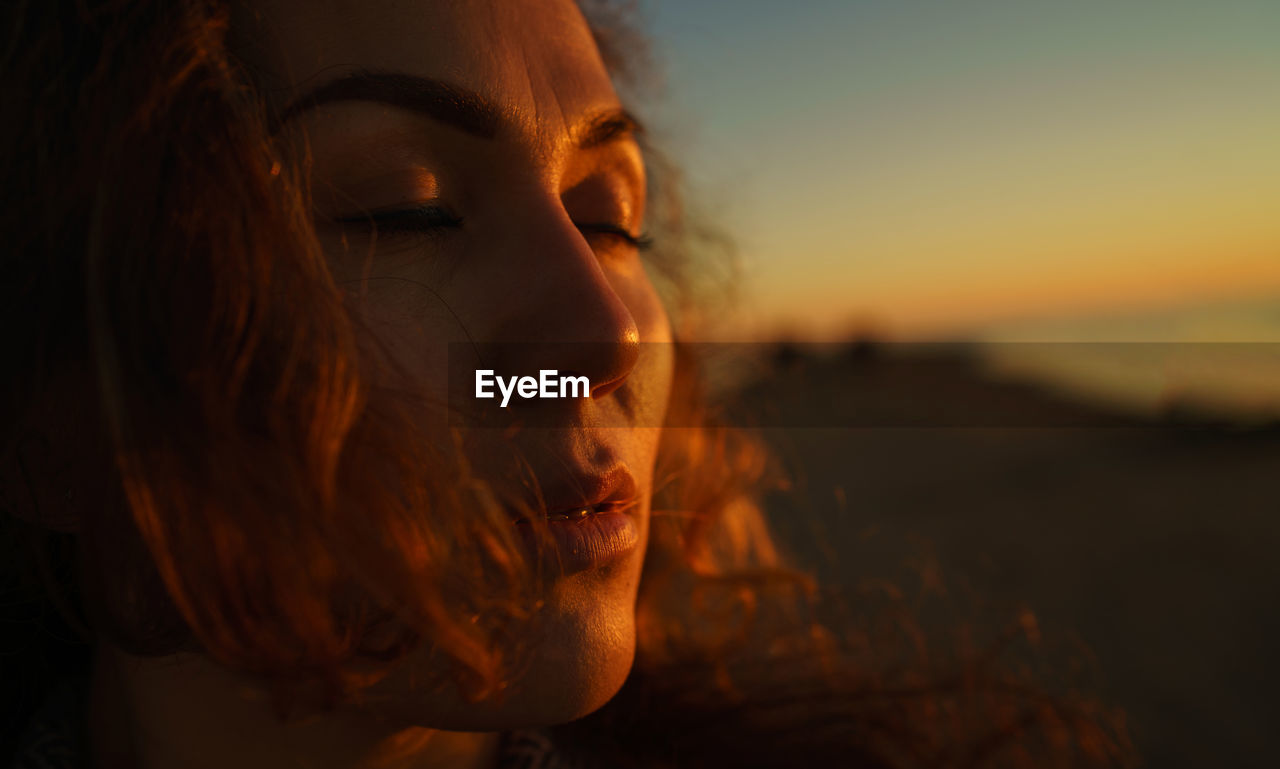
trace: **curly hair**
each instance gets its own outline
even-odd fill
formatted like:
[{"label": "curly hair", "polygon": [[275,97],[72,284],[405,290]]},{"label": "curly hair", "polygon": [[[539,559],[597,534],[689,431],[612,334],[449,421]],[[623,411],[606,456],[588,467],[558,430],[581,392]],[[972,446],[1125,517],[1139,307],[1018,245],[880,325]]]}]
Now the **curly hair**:
[{"label": "curly hair", "polygon": [[[537,584],[514,542],[507,507],[456,452],[438,451],[412,429],[415,404],[383,385],[386,361],[361,343],[364,334],[330,273],[313,232],[305,151],[270,132],[271,112],[227,44],[228,10],[215,0],[18,2],[5,9],[10,35],[0,61],[4,102],[23,119],[0,123],[8,176],[0,326],[13,374],[5,380],[2,491],[11,557],[5,591],[21,598],[7,603],[26,612],[59,605],[68,623],[90,628],[134,654],[162,655],[197,649],[227,666],[293,688],[317,688],[330,701],[358,692],[414,649],[425,646],[452,661],[452,682],[474,698],[494,696],[522,661],[502,652],[536,614]],[[619,697],[593,716],[562,729],[566,742],[639,765],[775,765],[838,756],[867,766],[1042,766],[1083,758],[1106,764],[1128,759],[1125,735],[1108,713],[1082,700],[1054,699],[1016,677],[992,672],[991,655],[952,660],[945,668],[905,655],[860,627],[820,617],[814,581],[788,565],[769,535],[758,491],[777,480],[763,446],[750,433],[713,427],[701,392],[697,359],[678,344],[671,428],[664,430],[657,470],[651,541],[643,569],[636,666]],[[659,248],[658,269],[673,288],[673,304],[689,303],[698,230],[683,218],[674,171],[651,151]],[[607,61],[621,74],[638,41],[625,10],[611,3],[586,8]],[[31,652],[48,637],[13,630],[15,651]],[[735,739],[744,728],[768,730],[766,746]],[[890,645],[910,636],[910,620],[897,623]],[[14,689],[17,709],[38,683]],[[62,658],[27,670],[37,680]],[[464,578],[465,591],[440,588]]]}]

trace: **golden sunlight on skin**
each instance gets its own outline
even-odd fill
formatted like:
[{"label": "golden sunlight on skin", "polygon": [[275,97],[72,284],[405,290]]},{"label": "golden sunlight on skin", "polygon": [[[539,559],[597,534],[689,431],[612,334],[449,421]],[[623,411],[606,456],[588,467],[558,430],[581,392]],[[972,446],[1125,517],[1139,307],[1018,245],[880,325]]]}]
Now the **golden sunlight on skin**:
[{"label": "golden sunlight on skin", "polygon": [[[517,441],[539,481],[572,485],[579,476],[627,476],[637,502],[629,511],[639,545],[598,567],[558,577],[544,591],[539,638],[513,640],[531,650],[529,670],[497,698],[470,702],[451,687],[427,691],[420,682],[445,671],[426,651],[408,660],[367,692],[359,707],[276,723],[258,688],[201,659],[144,661],[116,655],[116,682],[99,685],[126,693],[140,734],[187,733],[181,745],[168,743],[162,759],[171,762],[206,756],[214,765],[277,766],[285,754],[314,767],[362,765],[483,766],[493,754],[495,731],[567,722],[597,709],[620,689],[635,655],[635,604],[647,538],[652,476],[660,430],[639,426],[661,424],[672,375],[669,322],[632,241],[643,229],[645,182],[641,154],[625,120],[613,117],[621,108],[591,35],[574,2],[309,2],[280,0],[261,4],[233,19],[235,45],[281,106],[295,104],[285,129],[305,132],[312,153],[317,230],[339,284],[349,290],[377,345],[392,354],[414,391],[429,399],[444,395],[447,345],[450,341],[591,343],[592,356],[565,364],[600,385],[592,399],[565,407],[563,426]],[[344,80],[367,86],[369,73],[397,73],[390,87],[440,80],[483,108],[460,114],[452,97],[446,111],[404,104],[405,96],[343,94],[322,104],[298,99]],[[436,206],[431,232],[382,232],[374,255],[366,222],[370,212],[416,208]],[[425,740],[424,727],[467,733]],[[390,751],[411,753],[406,762],[374,760]],[[504,480],[512,469],[494,466],[491,475]],[[227,734],[210,735],[206,726],[217,723]],[[612,225],[626,237],[591,227]],[[590,428],[611,422],[631,429]]]}]

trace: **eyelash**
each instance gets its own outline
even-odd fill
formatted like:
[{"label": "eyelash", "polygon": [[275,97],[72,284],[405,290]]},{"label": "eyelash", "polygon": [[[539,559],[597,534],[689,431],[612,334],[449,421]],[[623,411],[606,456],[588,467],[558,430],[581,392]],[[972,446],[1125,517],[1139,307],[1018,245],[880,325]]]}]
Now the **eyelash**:
[{"label": "eyelash", "polygon": [[464,219],[453,214],[443,207],[432,205],[423,205],[418,207],[367,212],[367,214],[337,218],[337,223],[344,225],[361,225],[371,230],[375,229],[381,234],[415,233],[420,234],[437,234],[444,230],[461,228]]},{"label": "eyelash", "polygon": [[634,235],[626,228],[618,224],[600,223],[576,224],[578,230],[586,236],[594,235],[605,235],[615,237],[641,252],[649,250],[653,245],[653,239],[646,234]]},{"label": "eyelash", "polygon": [[[342,225],[361,225],[371,230],[375,229],[382,234],[416,233],[433,235],[449,229],[459,229],[464,221],[441,206],[424,205],[418,207],[369,212],[363,215],[342,217],[335,220]],[[609,223],[589,223],[575,225],[584,236],[603,235],[614,237],[639,251],[648,251],[653,245],[653,239],[645,234],[635,235],[622,225]]]}]

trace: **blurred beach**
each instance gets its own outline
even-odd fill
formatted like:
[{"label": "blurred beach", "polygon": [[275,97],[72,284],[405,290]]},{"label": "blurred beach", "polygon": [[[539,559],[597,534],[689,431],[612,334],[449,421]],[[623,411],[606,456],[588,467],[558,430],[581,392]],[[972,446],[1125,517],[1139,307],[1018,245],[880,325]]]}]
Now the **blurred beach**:
[{"label": "blurred beach", "polygon": [[1280,184],[1280,99],[1279,3],[1250,0],[1046,4],[991,0],[954,3],[819,0],[798,4],[655,1],[647,6],[668,93],[651,112],[654,139],[684,162],[695,223],[719,229],[741,257],[742,279],[735,299],[706,313],[720,324],[698,340],[744,343],[745,359],[716,361],[714,381],[734,404],[730,424],[757,426],[774,446],[796,487],[771,498],[771,512],[804,561],[838,584],[888,580],[946,594],[955,608],[983,605],[991,624],[1030,608],[1046,639],[1073,639],[1098,672],[1099,693],[1125,710],[1147,767],[1280,765],[1279,708],[1271,696],[1280,584]]},{"label": "blurred beach", "polygon": [[[991,343],[984,345],[916,345],[857,339],[845,344],[759,346],[763,361],[735,392],[734,421],[761,425],[795,487],[770,496],[769,513],[800,561],[830,584],[854,586],[883,579],[911,592],[934,593],[950,604],[947,623],[971,611],[993,627],[1029,609],[1044,640],[1092,671],[1085,686],[1124,711],[1145,765],[1154,767],[1271,766],[1280,746],[1272,724],[1280,713],[1268,685],[1280,667],[1272,651],[1280,646],[1280,624],[1275,609],[1280,591],[1280,422],[1173,401],[1141,403],[1055,380],[1054,368],[1075,371],[1065,379],[1081,379],[1080,359],[1120,370],[1155,366],[1132,353],[1152,345]],[[1235,356],[1240,370],[1223,374],[1228,381],[1247,374],[1248,360],[1280,352],[1280,345],[1266,345]],[[1153,349],[1174,355],[1182,346],[1164,343]],[[1009,367],[1018,357],[1035,365]],[[832,415],[832,402],[846,410]]]}]

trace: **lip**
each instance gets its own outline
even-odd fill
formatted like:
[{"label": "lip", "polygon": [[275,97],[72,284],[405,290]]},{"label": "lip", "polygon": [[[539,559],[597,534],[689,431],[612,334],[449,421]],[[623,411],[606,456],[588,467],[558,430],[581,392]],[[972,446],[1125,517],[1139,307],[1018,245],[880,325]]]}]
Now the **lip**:
[{"label": "lip", "polygon": [[[603,567],[633,553],[639,545],[639,530],[632,511],[636,501],[636,482],[625,466],[617,465],[602,473],[574,473],[566,484],[549,489],[545,495],[547,518],[538,521],[519,519],[515,522],[526,547],[534,557],[548,556],[563,574],[579,573]],[[562,517],[585,509],[593,512],[575,517]]]},{"label": "lip", "polygon": [[634,478],[625,465],[617,464],[603,472],[575,472],[565,483],[544,489],[544,508],[548,515],[557,515],[583,508],[604,508],[616,510],[630,506],[635,500],[637,486]]}]

